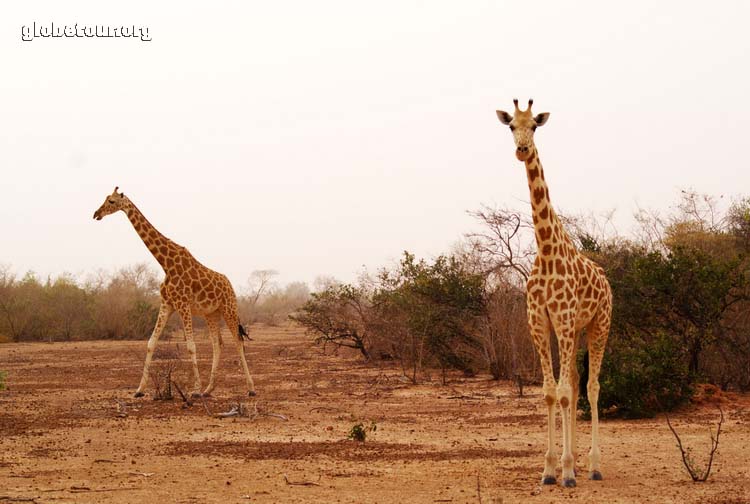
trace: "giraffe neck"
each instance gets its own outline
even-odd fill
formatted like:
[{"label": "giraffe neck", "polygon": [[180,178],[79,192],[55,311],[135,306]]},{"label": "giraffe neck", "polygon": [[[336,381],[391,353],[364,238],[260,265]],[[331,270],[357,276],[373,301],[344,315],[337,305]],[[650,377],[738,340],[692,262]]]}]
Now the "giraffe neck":
[{"label": "giraffe neck", "polygon": [[550,202],[549,193],[542,166],[535,146],[533,152],[525,162],[530,195],[535,234],[539,254],[547,255],[551,248],[544,245],[551,245],[555,242],[570,242],[569,238],[557,216]]},{"label": "giraffe neck", "polygon": [[131,202],[124,210],[134,228],[148,249],[160,265],[166,270],[166,258],[169,249],[174,247],[174,243],[163,235],[150,223],[136,206]]}]

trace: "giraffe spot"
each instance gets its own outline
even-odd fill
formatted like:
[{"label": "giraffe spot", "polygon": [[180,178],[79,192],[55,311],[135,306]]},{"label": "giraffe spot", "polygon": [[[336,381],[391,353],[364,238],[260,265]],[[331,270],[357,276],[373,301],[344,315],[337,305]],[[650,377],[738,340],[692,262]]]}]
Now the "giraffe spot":
[{"label": "giraffe spot", "polygon": [[558,290],[563,288],[564,284],[563,280],[559,279],[554,282],[554,288]]},{"label": "giraffe spot", "polygon": [[163,245],[159,247],[159,252],[164,255],[166,255],[168,252],[168,247],[164,245]]},{"label": "giraffe spot", "polygon": [[551,247],[549,244],[545,244],[542,249],[542,254],[545,255],[549,255],[551,252]]},{"label": "giraffe spot", "polygon": [[545,260],[541,260],[541,273],[542,275],[546,275],[547,273],[546,261]]},{"label": "giraffe spot", "polygon": [[555,312],[556,312],[558,308],[558,304],[556,301],[552,301],[549,305],[549,307],[550,311]]},{"label": "giraffe spot", "polygon": [[536,215],[532,215],[533,223],[536,225],[539,221],[539,220]]},{"label": "giraffe spot", "polygon": [[563,301],[560,304],[560,310],[566,310],[568,309],[568,305],[567,302]]},{"label": "giraffe spot", "polygon": [[535,189],[534,188],[533,194],[534,200],[537,205],[541,202],[544,197],[544,188],[540,187],[539,187]]},{"label": "giraffe spot", "polygon": [[565,275],[566,271],[565,266],[562,260],[560,259],[556,259],[555,263],[555,267],[558,274],[563,275]]},{"label": "giraffe spot", "polygon": [[549,210],[547,206],[545,206],[542,210],[539,215],[541,219],[547,219],[549,215]]},{"label": "giraffe spot", "polygon": [[532,164],[534,160],[536,156],[535,157],[535,152],[532,151],[532,152],[527,160],[527,163]]},{"label": "giraffe spot", "polygon": [[532,182],[539,176],[539,172],[538,168],[534,167],[533,169],[528,171],[530,181],[532,181]]},{"label": "giraffe spot", "polygon": [[539,231],[540,236],[542,241],[544,241],[550,238],[552,234],[552,230],[551,227],[544,227],[546,228],[541,228]]},{"label": "giraffe spot", "polygon": [[586,298],[590,298],[592,295],[593,290],[591,284],[588,284],[584,295]]}]

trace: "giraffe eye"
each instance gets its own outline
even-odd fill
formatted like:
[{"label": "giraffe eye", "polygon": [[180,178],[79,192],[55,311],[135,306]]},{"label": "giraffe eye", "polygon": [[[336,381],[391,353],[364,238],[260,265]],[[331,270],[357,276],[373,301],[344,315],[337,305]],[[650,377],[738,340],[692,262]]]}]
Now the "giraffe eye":
[{"label": "giraffe eye", "polygon": [[110,200],[107,201],[111,204],[114,204],[115,202],[115,201],[110,199]]}]

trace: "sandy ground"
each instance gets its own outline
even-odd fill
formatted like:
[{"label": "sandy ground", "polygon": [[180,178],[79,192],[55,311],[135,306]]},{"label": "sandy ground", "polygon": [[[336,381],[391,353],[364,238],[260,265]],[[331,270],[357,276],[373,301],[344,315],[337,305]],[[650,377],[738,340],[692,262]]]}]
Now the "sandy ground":
[{"label": "sandy ground", "polygon": [[[484,376],[468,379],[452,375],[447,386],[436,380],[416,386],[404,382],[398,367],[374,367],[351,355],[326,355],[298,329],[254,327],[247,347],[259,394],[255,399],[246,398],[234,345],[226,343],[221,363],[221,378],[213,397],[186,408],[182,400],[154,401],[150,393],[142,399],[133,399],[145,352],[145,342],[103,342],[0,345],[0,369],[6,370],[8,390],[0,392],[0,502],[164,502],[196,503],[209,502],[513,503],[517,502],[692,503],[750,503],[750,397],[727,395],[720,399],[726,416],[711,478],[707,483],[692,483],[683,468],[671,433],[662,419],[636,421],[606,420],[601,427],[604,482],[585,479],[590,430],[587,422],[579,421],[578,487],[540,486],[545,440],[546,417],[539,388],[530,387],[521,399],[510,384],[493,382]],[[674,415],[673,422],[699,460],[708,453],[708,425],[717,421],[717,405],[707,401]],[[260,413],[253,418],[215,418],[212,414],[229,411],[240,400]],[[364,443],[347,440],[349,430],[357,423],[377,426]],[[205,384],[210,366],[210,347],[204,339],[197,345]],[[177,339],[163,343],[162,348],[178,348]],[[188,384],[182,367],[174,374]]]}]

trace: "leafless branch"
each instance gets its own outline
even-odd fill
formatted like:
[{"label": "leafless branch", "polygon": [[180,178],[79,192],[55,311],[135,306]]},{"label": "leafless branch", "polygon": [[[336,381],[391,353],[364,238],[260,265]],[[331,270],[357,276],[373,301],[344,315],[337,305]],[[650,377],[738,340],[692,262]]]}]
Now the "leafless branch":
[{"label": "leafless branch", "polygon": [[711,449],[706,469],[702,471],[691,457],[689,448],[684,448],[680,437],[672,425],[666,412],[665,417],[669,428],[677,440],[677,445],[681,453],[683,463],[694,482],[705,482],[709,477],[713,462],[715,453],[718,447],[721,429],[724,419],[723,411],[719,405],[720,417],[715,437],[712,431],[710,432],[711,442]]}]

